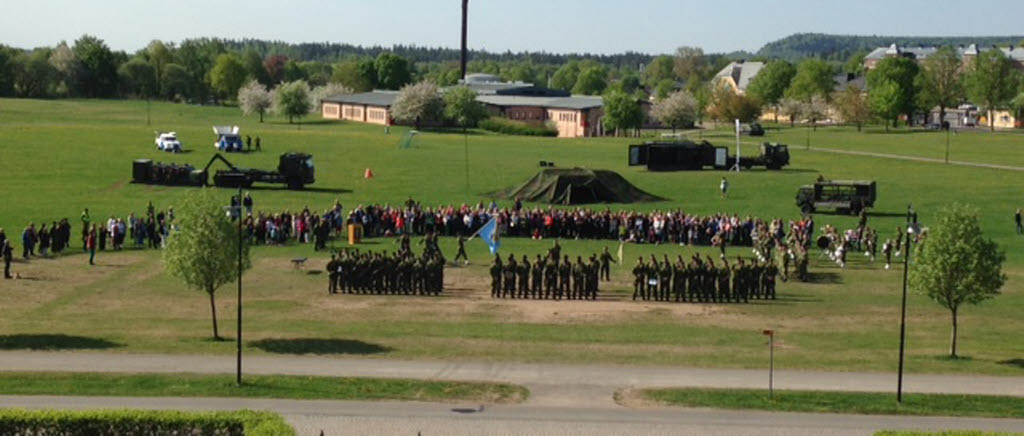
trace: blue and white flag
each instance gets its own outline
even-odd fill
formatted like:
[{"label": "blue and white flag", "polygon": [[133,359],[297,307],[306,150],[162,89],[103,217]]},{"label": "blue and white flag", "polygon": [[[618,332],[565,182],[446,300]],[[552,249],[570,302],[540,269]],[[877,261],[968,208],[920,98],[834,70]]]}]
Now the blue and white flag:
[{"label": "blue and white flag", "polygon": [[501,244],[498,232],[496,218],[493,218],[477,232],[485,243],[489,246],[491,254],[497,254]]}]

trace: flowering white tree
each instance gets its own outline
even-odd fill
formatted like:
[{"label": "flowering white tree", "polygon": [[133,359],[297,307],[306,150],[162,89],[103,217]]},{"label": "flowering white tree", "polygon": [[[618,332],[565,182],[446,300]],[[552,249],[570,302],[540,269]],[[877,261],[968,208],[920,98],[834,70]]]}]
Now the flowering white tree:
[{"label": "flowering white tree", "polygon": [[664,125],[669,126],[675,131],[679,127],[692,126],[696,120],[697,106],[697,101],[691,94],[685,91],[676,91],[665,98],[655,102],[651,109],[651,115]]},{"label": "flowering white tree", "polygon": [[413,122],[418,129],[420,121],[437,119],[441,116],[444,104],[437,85],[429,81],[423,81],[418,83],[406,85],[402,87],[391,108],[393,118],[401,122]]},{"label": "flowering white tree", "polygon": [[248,83],[239,89],[238,96],[239,103],[244,115],[259,114],[261,124],[263,121],[265,112],[273,105],[273,93],[269,91],[261,84],[257,80],[253,80]]}]

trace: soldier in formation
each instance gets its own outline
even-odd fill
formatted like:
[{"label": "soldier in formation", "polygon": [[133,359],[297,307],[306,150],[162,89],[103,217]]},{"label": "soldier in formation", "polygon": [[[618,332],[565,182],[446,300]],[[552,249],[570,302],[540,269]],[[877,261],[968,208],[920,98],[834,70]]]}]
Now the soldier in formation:
[{"label": "soldier in formation", "polygon": [[510,255],[503,261],[497,254],[490,268],[491,280],[491,294],[493,298],[546,299],[585,299],[596,300],[599,289],[601,263],[597,255],[593,255],[585,260],[582,256],[577,257],[575,262],[571,261],[568,255],[558,258],[555,253],[561,253],[557,243],[545,258],[538,254],[532,264],[526,255],[517,260],[514,255]]},{"label": "soldier in formation", "polygon": [[722,259],[718,265],[709,257],[694,256],[686,263],[681,254],[673,264],[665,255],[660,263],[654,256],[647,264],[641,256],[633,268],[634,282],[633,299],[684,302],[747,302],[750,298],[765,299],[775,299],[776,278],[779,274],[779,269],[774,262],[767,262],[756,259],[748,260],[738,257],[736,263],[730,265],[727,259]]},{"label": "soldier in formation", "polygon": [[346,251],[337,256],[333,256],[327,267],[329,281],[328,292],[333,293],[393,295],[439,295],[443,290],[445,258],[439,252],[428,250],[418,257],[411,253],[397,252],[393,253],[368,251],[362,254],[358,250]]}]

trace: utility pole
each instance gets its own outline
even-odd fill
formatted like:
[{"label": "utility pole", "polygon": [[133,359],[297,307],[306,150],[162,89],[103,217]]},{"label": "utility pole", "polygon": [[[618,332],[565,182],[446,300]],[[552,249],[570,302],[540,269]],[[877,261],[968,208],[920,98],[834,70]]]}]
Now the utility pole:
[{"label": "utility pole", "polygon": [[907,298],[909,258],[911,254],[911,235],[918,233],[917,215],[913,210],[912,205],[908,205],[906,221],[907,222],[906,237],[904,248],[904,262],[901,313],[900,326],[899,356],[897,396],[898,403],[902,403],[902,391],[904,366],[905,344],[906,310]]},{"label": "utility pole", "polygon": [[468,0],[462,0],[462,16],[461,39],[461,56],[460,61],[461,71],[461,78],[465,81],[467,73],[467,54],[468,12]]},{"label": "utility pole", "polygon": [[946,142],[945,159],[945,163],[948,164],[949,163],[950,145],[950,129],[952,128],[946,128]]}]

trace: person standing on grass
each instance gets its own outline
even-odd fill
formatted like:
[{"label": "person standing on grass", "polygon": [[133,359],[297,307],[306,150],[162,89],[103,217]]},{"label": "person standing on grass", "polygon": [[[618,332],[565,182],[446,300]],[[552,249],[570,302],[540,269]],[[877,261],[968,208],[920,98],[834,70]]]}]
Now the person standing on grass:
[{"label": "person standing on grass", "polygon": [[[10,241],[5,239],[0,246],[0,256],[2,256],[4,264],[4,279],[10,279],[13,277],[10,273],[10,266],[13,259],[13,249],[10,244]],[[1,228],[0,232],[2,232]]]},{"label": "person standing on grass", "polygon": [[728,194],[728,190],[729,184],[726,178],[722,177],[720,184],[721,198],[727,198]]},{"label": "person standing on grass", "polygon": [[83,246],[83,252],[87,251],[86,240],[88,233],[91,219],[89,213],[88,208],[85,208],[82,213],[80,219],[82,223],[82,229],[81,234]]},{"label": "person standing on grass", "polygon": [[97,230],[95,225],[92,225],[90,230],[87,233],[85,240],[87,249],[89,253],[89,264],[94,266],[94,260],[96,249]]},{"label": "person standing on grass", "polygon": [[28,227],[26,227],[22,234],[23,252],[23,258],[27,259],[34,254],[34,247],[36,239],[36,235],[34,225],[33,223],[30,223]]},{"label": "person standing on grass", "polygon": [[1018,235],[1024,234],[1024,227],[1022,227],[1022,211],[1019,207],[1016,211],[1015,216],[1016,230]]}]

